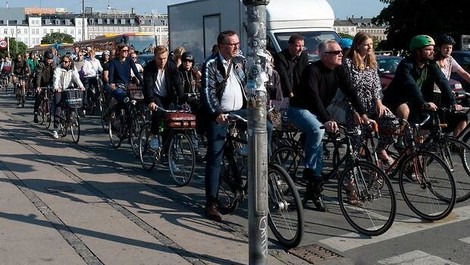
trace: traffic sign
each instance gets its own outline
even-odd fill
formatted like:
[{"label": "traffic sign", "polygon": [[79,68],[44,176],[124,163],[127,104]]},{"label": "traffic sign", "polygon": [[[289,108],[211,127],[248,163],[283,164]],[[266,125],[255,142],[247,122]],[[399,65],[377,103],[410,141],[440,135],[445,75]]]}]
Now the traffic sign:
[{"label": "traffic sign", "polygon": [[3,40],[0,40],[0,48],[4,48],[3,49],[7,47],[7,41],[5,39],[1,39]]}]

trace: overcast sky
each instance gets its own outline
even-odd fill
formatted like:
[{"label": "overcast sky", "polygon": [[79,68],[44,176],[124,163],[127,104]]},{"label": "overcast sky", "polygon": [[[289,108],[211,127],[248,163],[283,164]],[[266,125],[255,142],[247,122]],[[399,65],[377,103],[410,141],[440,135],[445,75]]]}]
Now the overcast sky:
[{"label": "overcast sky", "polygon": [[[133,7],[137,13],[167,13],[167,5],[170,4],[185,2],[189,0],[105,0],[7,0],[1,2],[6,6],[7,2],[9,7],[31,7],[35,6],[60,8],[59,7],[65,8],[69,11],[79,13],[81,12],[82,1],[84,1],[86,7],[93,7],[94,11],[105,12],[108,6],[115,9],[129,12]],[[336,18],[344,19],[353,15],[356,17],[364,16],[365,17],[372,17],[378,15],[385,5],[378,0],[328,0],[332,6],[335,13]],[[219,0],[223,2],[227,0]]]}]

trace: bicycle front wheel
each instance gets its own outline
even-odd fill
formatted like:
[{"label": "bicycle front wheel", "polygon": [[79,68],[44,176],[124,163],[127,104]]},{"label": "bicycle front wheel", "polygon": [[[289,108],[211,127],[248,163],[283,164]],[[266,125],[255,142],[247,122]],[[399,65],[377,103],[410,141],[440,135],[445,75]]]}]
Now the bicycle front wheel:
[{"label": "bicycle front wheel", "polygon": [[302,239],[304,228],[304,222],[302,202],[294,183],[287,173],[281,166],[274,164],[270,164],[268,170],[268,192],[269,226],[274,235],[282,245],[288,248],[292,248],[298,246]]},{"label": "bicycle front wheel", "polygon": [[150,148],[150,143],[151,127],[150,123],[145,123],[142,127],[139,134],[139,155],[142,167],[146,170],[149,171],[153,169],[155,165],[156,161],[156,160],[155,156],[158,151]]},{"label": "bicycle front wheel", "polygon": [[141,128],[145,122],[142,116],[137,114],[138,115],[133,115],[133,118],[131,122],[130,137],[130,143],[133,152],[136,157],[139,157],[139,135]]},{"label": "bicycle front wheel", "polygon": [[383,234],[390,228],[394,221],[396,210],[396,200],[394,191],[391,182],[383,172],[378,167],[367,161],[359,160],[346,167],[340,177],[338,184],[338,197],[340,208],[345,218],[352,227],[361,233],[370,236],[375,236]]},{"label": "bicycle front wheel", "polygon": [[431,221],[439,220],[445,218],[452,210],[456,201],[456,189],[454,179],[449,169],[443,160],[429,152],[421,151],[416,153],[412,154],[405,158],[401,166],[399,176],[399,184],[404,200],[410,209],[421,218]]},{"label": "bicycle front wheel", "polygon": [[170,143],[168,153],[168,159],[170,175],[171,175],[177,186],[182,186],[187,185],[190,181],[194,173],[195,165],[195,153],[192,141],[190,139],[185,133],[181,132],[176,132],[173,136]]},{"label": "bicycle front wheel", "polygon": [[303,168],[302,164],[304,159],[300,149],[296,149],[295,147],[287,146],[278,148],[271,156],[270,163],[280,165],[288,174],[294,181],[296,181],[302,178],[302,174]]},{"label": "bicycle front wheel", "polygon": [[125,114],[120,111],[113,112],[114,112],[110,115],[109,121],[108,132],[111,144],[114,148],[118,148],[121,145],[123,137],[122,132],[125,125],[123,115]]},{"label": "bicycle front wheel", "polygon": [[75,111],[73,115],[73,116],[70,117],[70,127],[69,127],[72,139],[74,143],[78,143],[80,138],[80,121],[77,113]]},{"label": "bicycle front wheel", "polygon": [[457,139],[450,137],[445,137],[438,145],[440,149],[440,156],[449,168],[454,178],[456,186],[457,198],[457,202],[462,202],[470,198],[470,164],[468,160],[470,155],[470,147],[463,142]]},{"label": "bicycle front wheel", "polygon": [[220,214],[229,214],[233,212],[237,208],[239,203],[244,195],[244,190],[243,181],[241,176],[232,151],[226,148],[224,152],[223,161],[221,167],[219,178],[219,187],[217,196],[218,200],[218,206]]}]

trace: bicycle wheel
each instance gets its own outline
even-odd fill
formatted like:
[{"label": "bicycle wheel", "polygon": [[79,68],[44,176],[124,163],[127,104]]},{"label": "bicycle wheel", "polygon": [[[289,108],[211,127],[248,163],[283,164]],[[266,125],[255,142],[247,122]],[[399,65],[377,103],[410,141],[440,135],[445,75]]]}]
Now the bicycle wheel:
[{"label": "bicycle wheel", "polygon": [[130,132],[130,143],[133,152],[136,157],[139,157],[139,135],[141,128],[145,122],[142,116],[137,114],[133,116]]},{"label": "bicycle wheel", "polygon": [[224,156],[221,168],[219,177],[218,202],[218,208],[220,213],[225,215],[234,212],[244,195],[244,189],[241,177],[236,176],[240,176],[238,170],[235,160],[232,153],[231,154],[227,147],[224,152]]},{"label": "bicycle wheel", "polygon": [[457,198],[457,202],[462,202],[470,198],[470,165],[468,160],[470,155],[470,147],[463,142],[457,139],[450,137],[446,137],[441,140],[438,145],[440,150],[439,155],[443,160],[449,168],[454,178],[456,186]]},{"label": "bicycle wheel", "polygon": [[302,152],[302,151],[290,146],[286,146],[277,149],[272,155],[270,161],[271,163],[279,165],[283,168],[294,181],[296,181],[302,178],[303,168],[303,155],[298,152]]},{"label": "bicycle wheel", "polygon": [[168,156],[168,161],[170,174],[175,182],[177,186],[182,186],[187,185],[190,181],[194,173],[195,165],[195,153],[192,141],[190,139],[185,133],[181,132],[176,132],[173,136],[171,140],[169,145]]},{"label": "bicycle wheel", "polygon": [[104,108],[104,111],[101,112],[101,125],[104,132],[107,133],[109,132],[109,124],[110,118],[112,115],[112,114],[114,111],[113,107],[109,106]]},{"label": "bicycle wheel", "polygon": [[45,125],[46,117],[46,104],[48,104],[45,99],[42,99],[39,106],[37,114],[38,122],[38,124],[43,125]]},{"label": "bicycle wheel", "polygon": [[402,195],[407,205],[413,212],[423,219],[433,221],[445,218],[452,210],[456,201],[456,191],[454,178],[444,161],[437,156],[429,152],[423,151],[412,154],[405,158],[401,166],[399,176],[399,184]]},{"label": "bicycle wheel", "polygon": [[78,114],[74,111],[70,118],[70,127],[69,127],[72,139],[74,143],[78,143],[80,138],[80,122]]},{"label": "bicycle wheel", "polygon": [[108,129],[109,127],[108,133],[110,140],[111,144],[114,148],[118,148],[121,144],[123,139],[122,131],[125,125],[124,122],[124,114],[122,110],[117,110],[119,111],[113,111],[110,116],[108,124],[109,124]]},{"label": "bicycle wheel", "polygon": [[281,166],[274,164],[270,164],[268,168],[268,200],[269,216],[268,223],[270,228],[274,235],[282,245],[288,248],[292,248],[298,246],[302,239],[304,228],[304,222],[302,202],[294,183],[287,173]]},{"label": "bicycle wheel", "polygon": [[391,182],[383,172],[378,167],[371,163],[366,161],[359,160],[351,164],[346,166],[340,177],[338,184],[338,199],[341,211],[349,224],[360,233],[370,236],[375,236],[383,234],[390,228],[394,221],[396,210],[396,200],[394,191]]},{"label": "bicycle wheel", "polygon": [[151,124],[149,123],[145,123],[142,127],[139,134],[139,157],[143,168],[148,171],[152,170],[154,168],[156,161],[156,156],[157,152],[160,152],[158,150],[154,150],[150,148],[150,144]]}]

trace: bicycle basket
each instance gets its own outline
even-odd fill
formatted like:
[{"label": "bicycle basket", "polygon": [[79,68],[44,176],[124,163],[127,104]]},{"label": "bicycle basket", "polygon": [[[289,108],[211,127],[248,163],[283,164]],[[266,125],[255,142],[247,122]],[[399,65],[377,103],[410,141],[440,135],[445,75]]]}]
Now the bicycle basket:
[{"label": "bicycle basket", "polygon": [[188,113],[184,112],[174,112],[172,113],[166,113],[163,118],[167,127],[176,129],[179,128],[183,129],[192,128],[196,128],[196,116],[193,114]]},{"label": "bicycle basket", "polygon": [[144,98],[143,92],[141,88],[137,87],[136,85],[130,84],[129,87],[129,93],[130,99],[139,100],[143,100]]},{"label": "bicycle basket", "polygon": [[77,90],[78,89],[75,89],[71,90],[64,90],[62,95],[65,96],[65,102],[68,107],[73,108],[81,108],[83,103],[82,102],[83,95],[83,91]]}]

